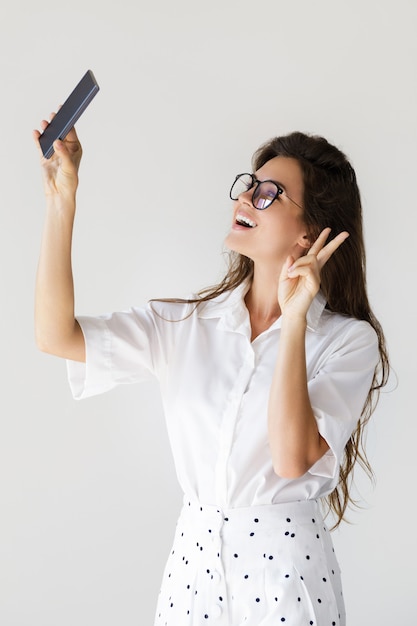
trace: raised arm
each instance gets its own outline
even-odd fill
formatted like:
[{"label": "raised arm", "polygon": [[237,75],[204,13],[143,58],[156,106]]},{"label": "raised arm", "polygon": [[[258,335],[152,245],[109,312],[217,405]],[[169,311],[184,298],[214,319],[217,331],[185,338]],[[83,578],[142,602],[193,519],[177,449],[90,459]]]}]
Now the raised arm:
[{"label": "raised arm", "polygon": [[308,309],[320,286],[320,271],[329,258],[348,236],[347,232],[341,233],[325,246],[330,229],[325,229],[311,248],[308,254],[296,260],[290,257],[284,265],[279,282],[278,298],[282,314],[280,346],[269,397],[268,418],[269,439],[274,468],[277,474],[285,478],[296,478],[301,476],[311,468],[328,450],[328,443],[320,436],[310,401],[307,384],[305,344],[305,336],[307,324],[306,317]]},{"label": "raised arm", "polygon": [[[78,185],[78,171],[82,153],[81,145],[73,128],[63,142],[57,141],[54,145],[55,152],[50,159],[44,159],[39,144],[40,131],[34,130],[33,136],[39,150],[46,201],[46,214],[37,274],[35,297],[35,335],[37,344],[40,350],[64,358],[85,362],[85,343],[81,329],[74,315],[74,291],[71,258],[72,235],[76,204],[76,192]],[[41,130],[45,129],[48,123],[45,119],[41,124]]]}]

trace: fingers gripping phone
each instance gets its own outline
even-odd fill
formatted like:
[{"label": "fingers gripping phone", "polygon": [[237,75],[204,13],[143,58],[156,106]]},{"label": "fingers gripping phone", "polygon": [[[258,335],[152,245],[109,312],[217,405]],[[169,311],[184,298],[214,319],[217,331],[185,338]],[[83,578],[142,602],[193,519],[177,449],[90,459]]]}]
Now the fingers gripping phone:
[{"label": "fingers gripping phone", "polygon": [[39,140],[42,151],[45,158],[49,159],[54,152],[53,146],[53,142],[58,139],[63,140],[75,124],[100,89],[91,70],[88,70],[41,135]]}]

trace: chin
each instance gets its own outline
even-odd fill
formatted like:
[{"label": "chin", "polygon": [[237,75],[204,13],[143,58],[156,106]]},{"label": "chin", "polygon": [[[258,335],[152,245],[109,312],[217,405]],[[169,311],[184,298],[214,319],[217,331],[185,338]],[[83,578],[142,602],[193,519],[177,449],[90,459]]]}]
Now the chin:
[{"label": "chin", "polygon": [[232,232],[227,235],[224,241],[224,245],[228,250],[250,257],[249,250],[249,246],[245,246],[243,242],[237,240],[237,239]]},{"label": "chin", "polygon": [[226,250],[226,252],[237,254],[245,256],[248,256],[246,252],[239,247],[234,245],[229,244],[229,242],[225,240],[224,246]]}]

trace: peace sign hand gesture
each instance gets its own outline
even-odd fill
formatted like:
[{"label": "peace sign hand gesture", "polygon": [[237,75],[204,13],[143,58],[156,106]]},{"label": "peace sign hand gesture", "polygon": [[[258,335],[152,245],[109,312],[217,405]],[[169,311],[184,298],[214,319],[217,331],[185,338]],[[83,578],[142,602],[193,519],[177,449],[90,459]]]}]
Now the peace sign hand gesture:
[{"label": "peace sign hand gesture", "polygon": [[279,280],[278,291],[278,300],[282,315],[305,318],[310,305],[320,288],[320,272],[323,267],[337,249],[349,236],[349,232],[343,231],[326,245],[325,244],[332,229],[325,227],[306,255],[300,257],[296,260],[290,255],[283,266]]}]

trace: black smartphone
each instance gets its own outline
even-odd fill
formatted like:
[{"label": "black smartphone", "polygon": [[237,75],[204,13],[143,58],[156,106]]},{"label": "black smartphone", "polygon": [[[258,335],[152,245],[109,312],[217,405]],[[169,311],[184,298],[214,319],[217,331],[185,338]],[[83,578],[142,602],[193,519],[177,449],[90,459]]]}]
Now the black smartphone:
[{"label": "black smartphone", "polygon": [[72,128],[99,90],[97,82],[91,70],[89,69],[74,89],[40,137],[40,144],[44,157],[48,159],[54,154],[53,142],[58,139],[63,140]]}]

